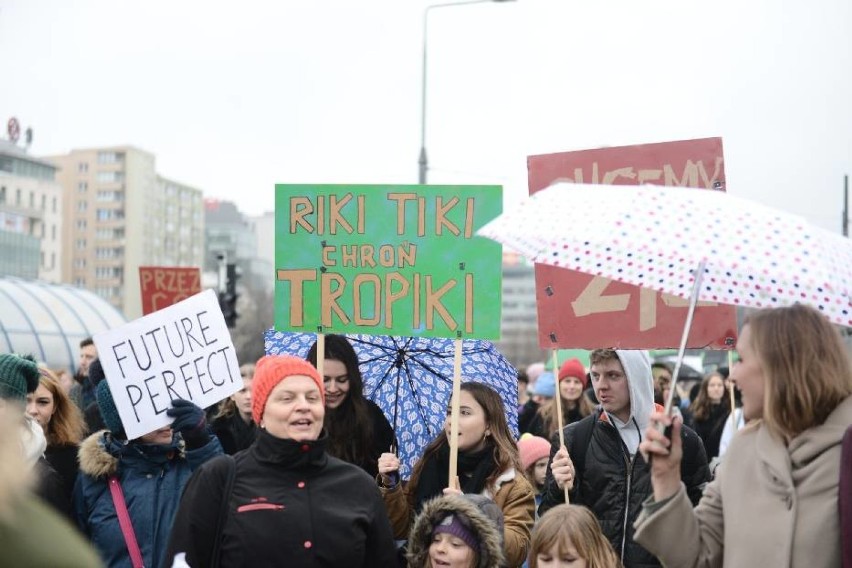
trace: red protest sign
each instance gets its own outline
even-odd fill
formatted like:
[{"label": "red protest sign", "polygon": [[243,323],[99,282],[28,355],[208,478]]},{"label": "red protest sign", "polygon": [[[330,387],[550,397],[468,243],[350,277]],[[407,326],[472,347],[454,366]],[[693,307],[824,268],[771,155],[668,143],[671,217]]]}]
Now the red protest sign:
[{"label": "red protest sign", "polygon": [[198,293],[201,292],[200,269],[196,267],[167,267],[139,266],[143,316],[172,305]]},{"label": "red protest sign", "polygon": [[[681,298],[567,269],[535,264],[539,343],[544,348],[587,348],[612,347],[642,349],[679,347],[689,301]],[[690,188],[725,189],[724,161],[721,137],[691,140],[586,150],[528,157],[528,178],[530,195],[559,181],[567,182],[620,185],[654,184]],[[687,347],[696,348],[733,348],[736,338],[736,312],[734,307],[701,302],[695,313]]]}]

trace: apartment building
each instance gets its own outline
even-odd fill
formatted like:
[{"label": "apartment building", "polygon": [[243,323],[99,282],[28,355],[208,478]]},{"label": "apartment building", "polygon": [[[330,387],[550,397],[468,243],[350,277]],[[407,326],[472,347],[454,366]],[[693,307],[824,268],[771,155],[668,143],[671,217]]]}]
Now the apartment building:
[{"label": "apartment building", "polygon": [[69,154],[47,158],[60,169],[56,175],[65,195],[63,212],[64,220],[63,242],[65,247],[62,266],[62,281],[91,290],[132,319],[142,316],[138,268],[145,265],[202,266],[204,250],[204,211],[201,191],[157,175],[154,154],[131,146],[113,147],[73,150]]},{"label": "apartment building", "polygon": [[56,167],[49,162],[30,156],[25,149],[5,140],[0,140],[0,275],[13,276],[30,279],[39,279],[54,283],[61,282],[63,218],[62,214],[63,202],[62,187],[56,180]]},{"label": "apartment building", "polygon": [[501,339],[494,344],[515,365],[522,369],[532,362],[544,360],[545,351],[540,348],[538,342],[536,295],[534,266],[515,253],[504,252],[502,263],[502,300]]},{"label": "apartment building", "polygon": [[264,238],[264,249],[268,249],[270,238],[274,248],[274,230],[261,223],[263,231],[259,233],[256,219],[243,214],[234,202],[215,199],[205,199],[205,224],[207,253],[205,259],[205,271],[214,272],[218,270],[218,256],[223,255],[229,263],[234,263],[239,267],[242,283],[254,289],[272,290],[273,282],[273,264],[271,260],[262,256],[258,239]]}]

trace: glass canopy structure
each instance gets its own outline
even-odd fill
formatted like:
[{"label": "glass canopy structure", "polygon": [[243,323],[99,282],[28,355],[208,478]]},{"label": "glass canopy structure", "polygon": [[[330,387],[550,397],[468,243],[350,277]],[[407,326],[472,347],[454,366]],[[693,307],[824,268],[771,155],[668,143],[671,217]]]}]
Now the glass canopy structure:
[{"label": "glass canopy structure", "polygon": [[0,353],[32,354],[37,360],[45,362],[52,369],[66,368],[74,373],[77,368],[80,341],[95,334],[124,324],[126,319],[118,310],[92,292],[67,285],[56,285],[37,280],[28,280],[7,276],[0,276]]}]

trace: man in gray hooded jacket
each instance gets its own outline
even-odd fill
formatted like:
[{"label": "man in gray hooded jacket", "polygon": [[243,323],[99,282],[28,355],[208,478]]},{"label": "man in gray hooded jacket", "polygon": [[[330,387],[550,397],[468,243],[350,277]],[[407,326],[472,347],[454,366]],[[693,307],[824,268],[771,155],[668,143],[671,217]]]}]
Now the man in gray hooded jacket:
[{"label": "man in gray hooded jacket", "polygon": [[[585,506],[592,510],[626,568],[660,566],[657,559],[633,540],[633,523],[641,511],[642,502],[653,493],[649,465],[637,450],[649,423],[649,418],[655,407],[650,359],[646,351],[599,349],[591,353],[591,382],[600,405],[591,415],[563,429],[565,447],[560,447],[558,432],[552,438],[551,455],[539,514],[564,501],[564,489],[568,488],[571,503]],[[710,478],[706,455],[700,437],[685,426],[682,430],[684,454],[681,470],[681,478],[694,505],[698,503],[704,486]]]}]

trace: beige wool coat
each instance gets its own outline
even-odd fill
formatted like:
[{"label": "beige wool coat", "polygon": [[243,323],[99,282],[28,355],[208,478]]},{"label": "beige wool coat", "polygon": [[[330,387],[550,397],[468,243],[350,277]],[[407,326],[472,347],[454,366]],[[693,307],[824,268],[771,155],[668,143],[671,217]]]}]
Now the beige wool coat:
[{"label": "beige wool coat", "polygon": [[842,435],[852,421],[852,397],[848,397],[829,416],[824,424],[805,431],[786,446],[759,423],[747,427],[735,436],[717,472],[717,478],[708,485],[698,506],[693,510],[683,488],[672,498],[657,505],[649,499],[635,524],[635,540],[654,554],[668,567],[712,567],[835,568],[840,566],[840,535],[838,505],[838,486]]}]

